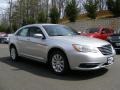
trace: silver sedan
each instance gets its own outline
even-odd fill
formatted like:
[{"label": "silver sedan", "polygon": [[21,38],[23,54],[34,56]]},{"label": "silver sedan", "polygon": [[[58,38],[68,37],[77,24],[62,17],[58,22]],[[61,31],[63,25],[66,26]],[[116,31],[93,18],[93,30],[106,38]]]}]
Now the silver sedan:
[{"label": "silver sedan", "polygon": [[63,74],[69,70],[69,69],[76,70],[94,70],[98,69],[103,68],[112,64],[113,64],[114,61],[115,51],[111,45],[111,44],[105,41],[97,39],[89,38],[90,37],[81,36],[75,31],[73,29],[63,25],[53,24],[34,24],[30,25],[24,26],[17,30],[10,38],[9,49],[10,47],[10,56],[12,60],[18,60],[19,57],[24,57],[42,62],[47,63],[49,63],[48,64],[53,72],[57,74]]}]

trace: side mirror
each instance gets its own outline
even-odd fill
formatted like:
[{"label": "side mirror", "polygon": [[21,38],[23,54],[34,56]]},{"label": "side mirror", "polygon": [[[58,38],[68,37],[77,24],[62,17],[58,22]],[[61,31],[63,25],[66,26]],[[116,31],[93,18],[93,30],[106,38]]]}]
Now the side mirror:
[{"label": "side mirror", "polygon": [[43,35],[41,34],[34,34],[34,37],[37,38],[43,39]]}]

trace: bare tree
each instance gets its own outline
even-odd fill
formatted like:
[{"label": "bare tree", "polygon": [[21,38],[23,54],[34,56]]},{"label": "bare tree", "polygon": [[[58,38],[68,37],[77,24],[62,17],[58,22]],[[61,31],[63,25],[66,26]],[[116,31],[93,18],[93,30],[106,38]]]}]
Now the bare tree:
[{"label": "bare tree", "polygon": [[9,18],[10,28],[11,32],[13,32],[12,27],[12,0],[9,0],[10,7]]},{"label": "bare tree", "polygon": [[[70,1],[68,0],[16,0],[16,2],[14,2],[11,0],[9,0],[9,6],[10,4],[9,11],[9,21],[11,29],[12,31],[12,24],[15,24],[13,23],[17,24],[18,28],[19,27],[30,22],[34,21],[34,23],[37,23],[38,21],[38,16],[41,11],[43,11],[47,14],[45,15],[49,15],[50,10],[53,6],[57,6],[55,7],[58,8],[61,18],[65,16],[65,9],[67,1]],[[99,10],[104,10],[106,6],[106,0],[99,0]],[[82,8],[83,10],[80,11],[83,11],[85,13],[84,11],[84,7],[82,6],[81,2],[85,2],[87,0],[76,0],[76,1],[79,6],[79,8]]]}]

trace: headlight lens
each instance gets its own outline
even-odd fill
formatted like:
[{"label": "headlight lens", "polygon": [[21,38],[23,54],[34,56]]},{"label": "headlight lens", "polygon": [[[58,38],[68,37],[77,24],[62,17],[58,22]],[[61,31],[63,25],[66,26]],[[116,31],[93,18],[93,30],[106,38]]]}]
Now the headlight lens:
[{"label": "headlight lens", "polygon": [[79,52],[84,52],[85,53],[90,52],[97,53],[98,51],[98,49],[97,48],[93,48],[88,46],[85,46],[77,44],[74,44],[72,45],[75,50]]}]

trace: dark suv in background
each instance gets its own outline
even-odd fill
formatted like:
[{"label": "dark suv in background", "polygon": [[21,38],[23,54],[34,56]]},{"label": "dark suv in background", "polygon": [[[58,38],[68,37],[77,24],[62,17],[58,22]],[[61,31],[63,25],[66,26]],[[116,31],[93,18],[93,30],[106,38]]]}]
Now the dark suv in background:
[{"label": "dark suv in background", "polygon": [[118,30],[114,32],[114,34],[109,37],[108,40],[113,46],[116,51],[120,52],[120,29],[118,29]]}]

